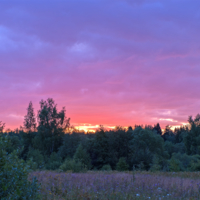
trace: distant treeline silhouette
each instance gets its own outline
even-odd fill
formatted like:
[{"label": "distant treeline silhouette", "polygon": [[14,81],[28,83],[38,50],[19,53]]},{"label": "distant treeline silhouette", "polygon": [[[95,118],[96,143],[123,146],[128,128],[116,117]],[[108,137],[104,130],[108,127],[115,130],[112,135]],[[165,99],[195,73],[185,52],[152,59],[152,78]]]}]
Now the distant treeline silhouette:
[{"label": "distant treeline silhouette", "polygon": [[4,124],[0,121],[0,133],[1,141],[5,141],[6,137],[6,147],[4,150],[8,155],[17,150],[19,159],[23,159],[32,170],[54,170],[79,172],[89,170],[117,170],[121,171],[130,170],[172,171],[196,171],[200,170],[200,115],[198,114],[194,119],[190,116],[188,120],[188,125],[172,130],[168,125],[162,133],[159,123],[154,126],[136,126],[126,129],[122,127],[117,127],[113,130],[106,130],[101,125],[95,133],[86,133],[70,128],[70,118],[67,118],[65,108],[59,111],[53,99],[50,98],[45,101],[40,101],[40,109],[37,114],[37,124],[32,102],[30,102],[27,110],[27,114],[24,119],[24,125],[19,130],[3,132]]}]

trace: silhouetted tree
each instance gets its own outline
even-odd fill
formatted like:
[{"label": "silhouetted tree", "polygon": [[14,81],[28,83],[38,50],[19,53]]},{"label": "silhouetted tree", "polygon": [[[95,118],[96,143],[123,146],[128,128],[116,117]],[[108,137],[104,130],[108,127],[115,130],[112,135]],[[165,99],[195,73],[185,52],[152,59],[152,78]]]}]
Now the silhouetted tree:
[{"label": "silhouetted tree", "polygon": [[2,123],[2,121],[0,121],[0,133],[3,133],[3,130],[5,126],[5,123]]},{"label": "silhouetted tree", "polygon": [[92,139],[91,139],[90,143],[87,144],[90,145],[90,149],[89,152],[91,156],[92,160],[92,163],[95,168],[99,169],[103,167],[103,165],[108,164],[108,160],[109,156],[108,151],[108,138],[104,130],[105,129],[100,128],[96,133],[94,138]]},{"label": "silhouetted tree", "polygon": [[194,121],[191,116],[189,117],[188,121],[190,125],[190,129],[185,138],[184,137],[184,142],[187,150],[187,154],[192,154],[192,155],[196,154],[200,154],[200,115],[198,114],[194,119]]},{"label": "silhouetted tree", "polygon": [[36,131],[36,120],[35,116],[32,102],[30,102],[28,107],[27,110],[27,114],[24,118],[24,127],[27,132],[32,132]]},{"label": "silhouetted tree", "polygon": [[136,167],[140,166],[139,169],[142,166],[143,169],[148,170],[150,167],[153,161],[153,156],[155,155],[159,156],[157,157],[163,156],[164,148],[164,143],[163,138],[156,134],[151,130],[149,129],[144,129],[140,127],[137,127],[133,132],[133,138],[130,142],[130,160],[132,160],[132,165],[135,165]]},{"label": "silhouetted tree", "polygon": [[70,123],[70,118],[67,118],[65,112],[66,112],[64,106],[60,112],[57,111],[57,106],[52,98],[50,98],[46,100],[48,101],[43,101],[43,99],[40,103],[40,109],[38,112],[38,134],[35,138],[34,141],[34,145],[38,147],[42,152],[48,155],[50,155],[53,151],[57,152],[59,147],[62,145],[62,138],[64,135],[65,130],[69,127]]},{"label": "silhouetted tree", "polygon": [[68,133],[64,135],[63,139],[63,143],[61,147],[59,149],[58,153],[62,158],[63,159],[67,158],[68,157],[73,158],[74,154],[75,154],[76,150],[80,143],[86,135],[83,133],[78,133],[74,132],[71,134]]},{"label": "silhouetted tree", "polygon": [[171,131],[171,126],[167,125],[165,128],[164,133],[162,136],[165,141],[167,140],[172,142],[175,143],[176,139],[174,134],[172,130]]},{"label": "silhouetted tree", "polygon": [[162,131],[159,123],[158,122],[155,126],[154,124],[153,130],[155,130],[157,134],[162,135]]},{"label": "silhouetted tree", "polygon": [[133,130],[131,125],[130,127],[129,125],[128,130],[128,131],[132,131]]}]

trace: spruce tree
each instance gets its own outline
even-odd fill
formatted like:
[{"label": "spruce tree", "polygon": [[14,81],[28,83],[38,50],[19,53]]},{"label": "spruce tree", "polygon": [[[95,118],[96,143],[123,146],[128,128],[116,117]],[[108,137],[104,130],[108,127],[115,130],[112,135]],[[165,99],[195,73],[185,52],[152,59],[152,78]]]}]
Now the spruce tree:
[{"label": "spruce tree", "polygon": [[0,123],[0,133],[3,133],[3,130],[5,126],[4,122],[3,124],[1,120]]},{"label": "spruce tree", "polygon": [[24,119],[24,127],[27,132],[34,132],[36,129],[36,120],[35,116],[32,102],[30,102],[28,107],[27,110],[27,114]]}]

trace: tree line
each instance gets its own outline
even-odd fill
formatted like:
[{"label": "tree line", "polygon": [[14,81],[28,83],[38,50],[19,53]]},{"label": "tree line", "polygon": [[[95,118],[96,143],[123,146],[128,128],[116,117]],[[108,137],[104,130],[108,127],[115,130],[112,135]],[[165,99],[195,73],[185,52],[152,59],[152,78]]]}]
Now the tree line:
[{"label": "tree line", "polygon": [[70,129],[70,118],[67,118],[65,108],[62,108],[59,112],[53,99],[49,99],[40,101],[40,108],[36,117],[35,115],[32,103],[30,101],[24,121],[24,125],[19,130],[3,132],[4,128],[4,124],[0,121],[0,135],[2,142],[6,140],[6,147],[4,151],[8,155],[18,151],[17,157],[22,160],[33,170],[51,170],[70,171],[77,172],[91,170],[117,170],[121,171],[132,170],[171,171],[196,171],[200,170],[200,115],[198,114],[194,119],[190,116],[188,120],[188,125],[172,130],[170,126],[166,126],[165,130],[162,132],[159,123],[153,126],[144,126],[136,125],[127,129],[119,126],[112,130],[105,130],[103,126],[100,126],[95,133],[86,133],[78,131],[75,129]]}]

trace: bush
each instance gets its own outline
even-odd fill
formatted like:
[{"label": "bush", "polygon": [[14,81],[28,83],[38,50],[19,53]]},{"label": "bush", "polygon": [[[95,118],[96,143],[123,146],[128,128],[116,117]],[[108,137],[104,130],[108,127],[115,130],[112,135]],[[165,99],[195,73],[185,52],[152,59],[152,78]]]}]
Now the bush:
[{"label": "bush", "polygon": [[158,156],[154,156],[153,159],[153,160],[150,170],[153,172],[160,171],[161,169],[160,161]]},{"label": "bush", "polygon": [[35,168],[39,169],[43,169],[45,164],[43,155],[41,153],[38,149],[29,148],[29,151],[27,157],[28,161],[30,159],[37,164],[37,167]]},{"label": "bush", "polygon": [[81,162],[84,167],[88,169],[92,168],[91,167],[91,160],[89,155],[85,149],[83,147],[81,143],[76,150],[74,157],[74,159],[77,163],[77,161]]},{"label": "bush", "polygon": [[101,169],[103,171],[112,171],[112,169],[110,165],[108,164],[104,165]]},{"label": "bush", "polygon": [[6,152],[4,147],[8,146],[7,145],[7,137],[5,138],[1,138],[0,136],[0,147],[1,145],[0,154],[0,199],[3,200],[38,200],[39,198],[38,194],[39,188],[37,181],[35,178],[31,181],[33,182],[28,181],[28,175],[29,169],[25,162],[22,160],[18,158],[18,156],[19,152],[15,151],[10,154]]},{"label": "bush", "polygon": [[117,168],[115,168],[119,171],[127,171],[128,169],[128,165],[125,158],[123,157],[122,156],[119,160],[119,162],[117,164]]},{"label": "bush", "polygon": [[66,159],[62,165],[60,167],[61,170],[64,171],[71,171],[76,173],[79,172],[83,172],[87,171],[87,170],[83,164],[79,161],[76,161],[72,159]]},{"label": "bush", "polygon": [[170,163],[170,167],[171,171],[199,171],[200,167],[200,156],[198,155],[193,155],[193,156],[185,154],[178,153],[174,153],[173,152],[172,157],[169,162]]},{"label": "bush", "polygon": [[177,172],[181,170],[181,169],[180,165],[181,167],[181,162],[173,156],[172,157],[169,162],[170,171]]},{"label": "bush", "polygon": [[50,156],[50,157],[46,165],[46,169],[50,170],[54,170],[59,169],[59,168],[61,164],[61,158],[57,153],[53,152]]},{"label": "bush", "polygon": [[33,171],[37,170],[37,166],[38,166],[36,162],[33,161],[33,158],[29,158],[31,159],[27,160],[27,162],[26,162],[29,167],[29,169]]}]

